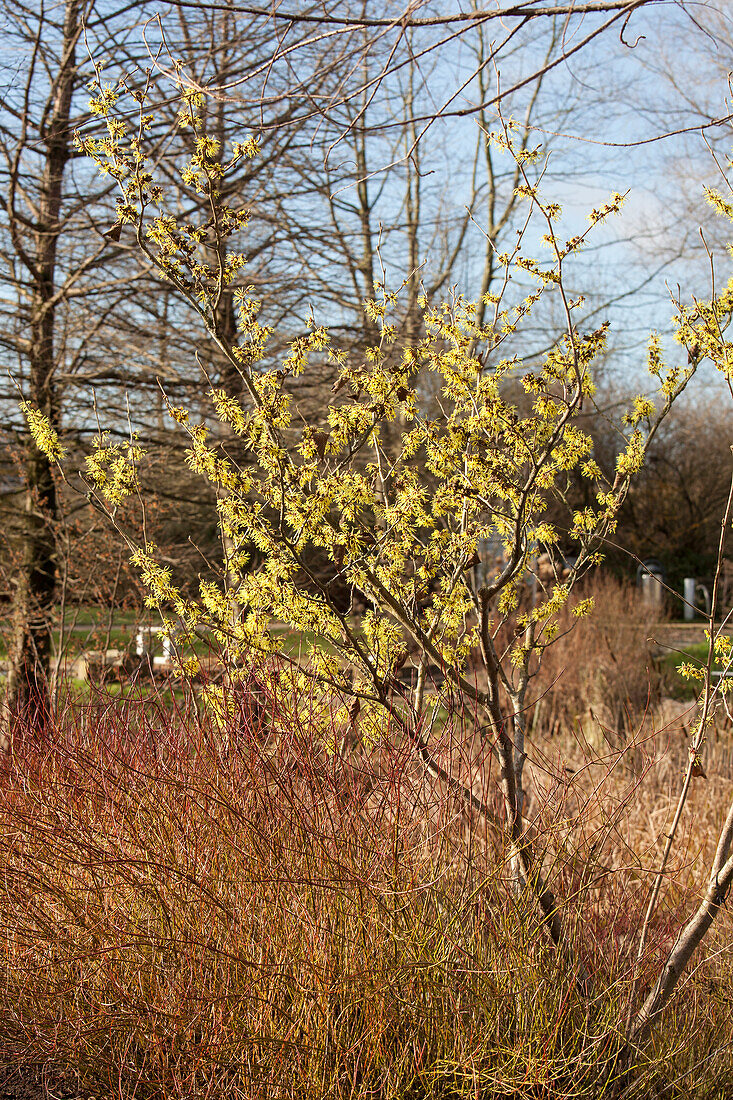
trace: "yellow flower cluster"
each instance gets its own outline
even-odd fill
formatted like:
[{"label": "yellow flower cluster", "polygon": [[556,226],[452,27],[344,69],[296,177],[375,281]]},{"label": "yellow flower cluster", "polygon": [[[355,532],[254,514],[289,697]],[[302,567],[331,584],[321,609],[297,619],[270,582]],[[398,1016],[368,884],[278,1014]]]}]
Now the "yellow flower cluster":
[{"label": "yellow flower cluster", "polygon": [[20,406],[26,420],[31,435],[38,449],[54,464],[59,464],[65,455],[65,448],[61,445],[57,431],[53,428],[49,419],[39,410],[26,401],[21,401]]},{"label": "yellow flower cluster", "polygon": [[[585,244],[592,226],[619,212],[624,196],[616,194],[589,215],[591,226],[568,240],[558,237],[559,204],[543,203],[535,179],[527,174],[542,152],[522,148],[511,121],[491,140],[516,162],[519,195],[542,224],[543,259],[524,255],[520,242],[500,258],[506,286],[483,297],[489,319],[459,296],[433,306],[420,295],[420,337],[401,350],[396,297],[379,281],[363,307],[375,341],[359,355],[340,352],[312,317],[281,359],[275,359],[252,287],[243,285],[244,252],[228,245],[246,227],[248,214],[221,201],[241,160],[257,155],[257,138],[234,144],[230,154],[202,128],[203,93],[187,85],[180,72],[180,121],[191,143],[180,186],[207,214],[195,225],[184,222],[154,179],[145,147],[149,108],[140,100],[140,122],[133,137],[113,116],[119,90],[95,87],[94,113],[107,123],[103,138],[79,137],[78,146],[120,186],[119,221],[133,223],[150,260],[197,311],[238,378],[237,393],[221,386],[208,387],[209,411],[195,424],[186,409],[170,407],[174,426],[188,437],[188,466],[216,488],[219,525],[225,550],[219,581],[202,580],[197,601],[185,601],[150,546],[133,557],[148,590],[148,601],[189,628],[205,620],[233,661],[279,648],[275,620],[298,632],[311,662],[290,673],[292,684],[321,706],[314,681],[358,696],[360,729],[368,737],[380,737],[408,639],[458,684],[477,648],[481,599],[490,600],[493,618],[511,617],[526,634],[507,643],[507,664],[526,672],[531,655],[550,642],[580,568],[596,562],[632,478],[643,463],[653,426],[683,388],[695,363],[705,355],[733,364],[715,323],[723,308],[733,308],[733,290],[680,315],[678,338],[689,348],[693,366],[666,367],[658,338],[649,341],[648,366],[659,396],[637,395],[625,418],[626,441],[615,467],[605,478],[578,415],[596,391],[592,373],[607,344],[607,325],[581,332],[582,323],[568,320],[566,332],[531,369],[522,360],[516,334],[541,300],[556,301],[568,319],[584,300],[564,295],[565,265]],[[536,573],[538,555],[556,548],[560,535],[549,510],[565,505],[570,479],[585,481],[587,506],[568,517],[581,562],[565,583],[544,584]],[[88,478],[113,507],[134,487],[139,448],[103,442],[86,461]],[[314,366],[335,372],[332,402],[305,423],[297,402],[298,377]],[[218,307],[225,289],[234,303],[239,328],[235,344],[222,330]],[[530,275],[532,289],[520,301],[504,302],[510,278]],[[236,436],[236,453],[246,452],[246,463],[238,464],[218,442]],[[479,561],[487,541],[500,549],[501,563]],[[345,604],[358,600],[369,608],[357,624]],[[592,600],[580,601],[572,611],[577,618],[591,613]],[[475,569],[486,571],[485,598],[477,592]],[[315,558],[329,563],[327,571],[311,567]],[[51,451],[59,444],[40,426]],[[725,213],[725,200],[710,198]]]}]

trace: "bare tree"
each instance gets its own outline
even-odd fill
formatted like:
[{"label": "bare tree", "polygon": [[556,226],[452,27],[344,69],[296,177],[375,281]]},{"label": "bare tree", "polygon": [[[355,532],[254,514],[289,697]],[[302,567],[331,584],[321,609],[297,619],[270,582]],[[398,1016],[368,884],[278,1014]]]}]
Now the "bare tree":
[{"label": "bare tree", "polygon": [[[111,431],[123,437],[135,426],[153,448],[164,438],[149,410],[162,410],[160,382],[170,396],[192,395],[199,383],[186,309],[167,294],[150,293],[149,272],[120,231],[112,195],[113,183],[93,179],[74,145],[74,132],[89,119],[87,82],[94,69],[92,57],[114,55],[106,74],[110,88],[123,76],[129,85],[147,80],[140,62],[151,39],[145,6],[119,12],[90,0],[68,0],[61,9],[28,4],[8,15],[8,38],[23,61],[22,79],[8,87],[0,129],[0,171],[4,217],[0,245],[7,274],[0,303],[5,320],[1,340],[12,383],[1,396],[6,412],[4,556],[14,592],[6,714],[22,714],[41,725],[50,709],[49,687],[62,526],[69,501],[60,492],[47,458],[29,437],[17,410],[19,397],[41,412],[69,446],[84,448],[97,427],[92,405]],[[190,70],[203,80],[212,72],[225,76],[259,66],[274,50],[273,29],[268,21],[234,23],[226,13],[208,17],[180,11],[174,35],[167,31],[167,43],[185,52]],[[289,302],[288,288],[279,283],[272,262],[273,242],[282,240],[270,187],[274,165],[297,139],[298,128],[285,126],[293,107],[284,97],[267,117],[268,146],[232,187],[254,197],[258,210],[250,225],[250,279],[260,285],[267,267],[271,301]],[[173,171],[181,168],[175,154],[176,116],[161,110],[155,140],[165,144]],[[243,121],[220,99],[216,126],[227,137],[237,136]],[[70,404],[88,411],[67,430],[63,411]],[[214,501],[202,502],[212,514]]]},{"label": "bare tree", "polygon": [[[60,417],[57,393],[55,348],[57,307],[65,292],[69,292],[80,273],[80,267],[59,287],[58,248],[64,225],[64,178],[72,157],[72,102],[77,80],[77,54],[85,10],[80,0],[66,0],[61,27],[38,18],[29,48],[31,56],[18,117],[19,132],[14,142],[6,140],[4,150],[8,189],[4,204],[16,268],[20,268],[27,313],[22,340],[28,366],[25,395],[58,429]],[[22,712],[34,722],[43,722],[49,708],[48,663],[51,646],[51,613],[56,587],[56,552],[54,528],[57,520],[57,488],[48,458],[31,442],[27,442],[24,466],[25,482],[24,520],[21,530],[20,567],[15,589],[7,705],[13,713]],[[45,100],[37,117],[32,117],[32,96],[38,66],[49,72]],[[24,158],[33,147],[42,153],[38,176],[30,186],[24,175]],[[47,39],[60,34],[55,50]]]}]

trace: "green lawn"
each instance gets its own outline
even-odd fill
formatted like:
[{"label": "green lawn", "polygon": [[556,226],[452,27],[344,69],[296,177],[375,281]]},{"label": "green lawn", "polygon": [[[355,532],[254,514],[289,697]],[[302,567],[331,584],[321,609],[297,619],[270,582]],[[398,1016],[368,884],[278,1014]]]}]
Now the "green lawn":
[{"label": "green lawn", "polygon": [[[666,686],[665,690],[676,698],[683,699],[694,699],[699,691],[699,682],[684,679],[677,670],[681,664],[692,664],[703,668],[707,666],[708,652],[708,646],[706,642],[689,644],[685,649],[669,652],[658,658],[659,667],[663,674]],[[724,667],[717,660],[713,666],[713,671],[722,672]]]},{"label": "green lawn", "polygon": [[[67,609],[64,616],[64,631],[54,630],[53,635],[54,656],[62,655],[65,663],[72,661],[83,653],[107,648],[134,654],[137,628],[141,625],[158,629],[159,619],[150,612],[144,615],[134,611],[115,609],[111,615],[108,608],[84,605],[81,609]],[[295,632],[284,624],[273,622],[272,630],[281,642],[285,657],[298,659],[306,656],[315,638],[314,632]],[[217,646],[204,635],[196,639],[192,647],[186,647],[181,655],[190,656],[192,652],[201,659],[216,654]],[[7,659],[10,620],[0,620],[0,660]],[[162,640],[155,636],[150,640],[154,656],[162,656]],[[323,647],[328,653],[335,654],[335,647],[324,642]],[[109,687],[114,683],[110,669]]]}]

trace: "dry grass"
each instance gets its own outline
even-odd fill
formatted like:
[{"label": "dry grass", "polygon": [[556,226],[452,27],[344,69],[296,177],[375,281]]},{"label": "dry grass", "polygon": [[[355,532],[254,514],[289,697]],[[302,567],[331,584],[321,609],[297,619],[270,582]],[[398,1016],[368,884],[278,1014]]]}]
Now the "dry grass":
[{"label": "dry grass", "polygon": [[[304,699],[287,718],[273,682],[262,704],[244,684],[223,737],[191,705],[175,710],[149,699],[97,700],[68,707],[46,743],[19,745],[0,782],[2,945],[0,1055],[5,1061],[71,1067],[98,1097],[221,1098],[537,1098],[594,1096],[617,1048],[643,909],[687,751],[680,730],[644,724],[621,749],[574,733],[541,737],[530,761],[530,829],[545,869],[564,904],[569,953],[555,953],[527,902],[511,898],[501,846],[418,768],[406,745],[390,744],[331,755]],[[674,1003],[662,1030],[640,1056],[625,1095],[727,1097],[733,1071],[729,1040],[730,922],[726,916]],[[699,890],[733,780],[727,739],[711,745],[708,782],[697,782],[641,971],[645,989]],[[443,754],[476,770],[475,751],[459,723],[444,732]]]},{"label": "dry grass", "polygon": [[[640,714],[659,702],[663,687],[663,679],[653,660],[648,639],[650,623],[647,611],[640,602],[638,590],[611,577],[602,575],[594,578],[592,583],[575,591],[558,624],[562,640],[546,651],[532,692],[539,711],[537,725],[555,734],[576,726],[589,716],[619,745],[631,734]],[[595,609],[591,616],[576,622],[571,609],[588,596],[593,596]],[[654,611],[656,620],[662,612]]]}]

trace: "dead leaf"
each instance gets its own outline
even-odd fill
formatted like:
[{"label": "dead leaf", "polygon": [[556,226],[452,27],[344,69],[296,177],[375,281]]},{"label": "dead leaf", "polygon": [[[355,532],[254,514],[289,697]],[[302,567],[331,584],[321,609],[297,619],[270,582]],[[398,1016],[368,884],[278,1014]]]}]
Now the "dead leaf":
[{"label": "dead leaf", "polygon": [[408,655],[407,651],[403,650],[396,657],[393,669],[393,675],[400,671],[407,661]]},{"label": "dead leaf", "polygon": [[312,436],[319,459],[324,460],[326,448],[329,438],[329,433],[321,431],[315,431]]},{"label": "dead leaf", "polygon": [[693,778],[699,778],[708,779],[707,775],[704,769],[699,756],[696,754],[692,754],[692,765],[691,774]]}]

